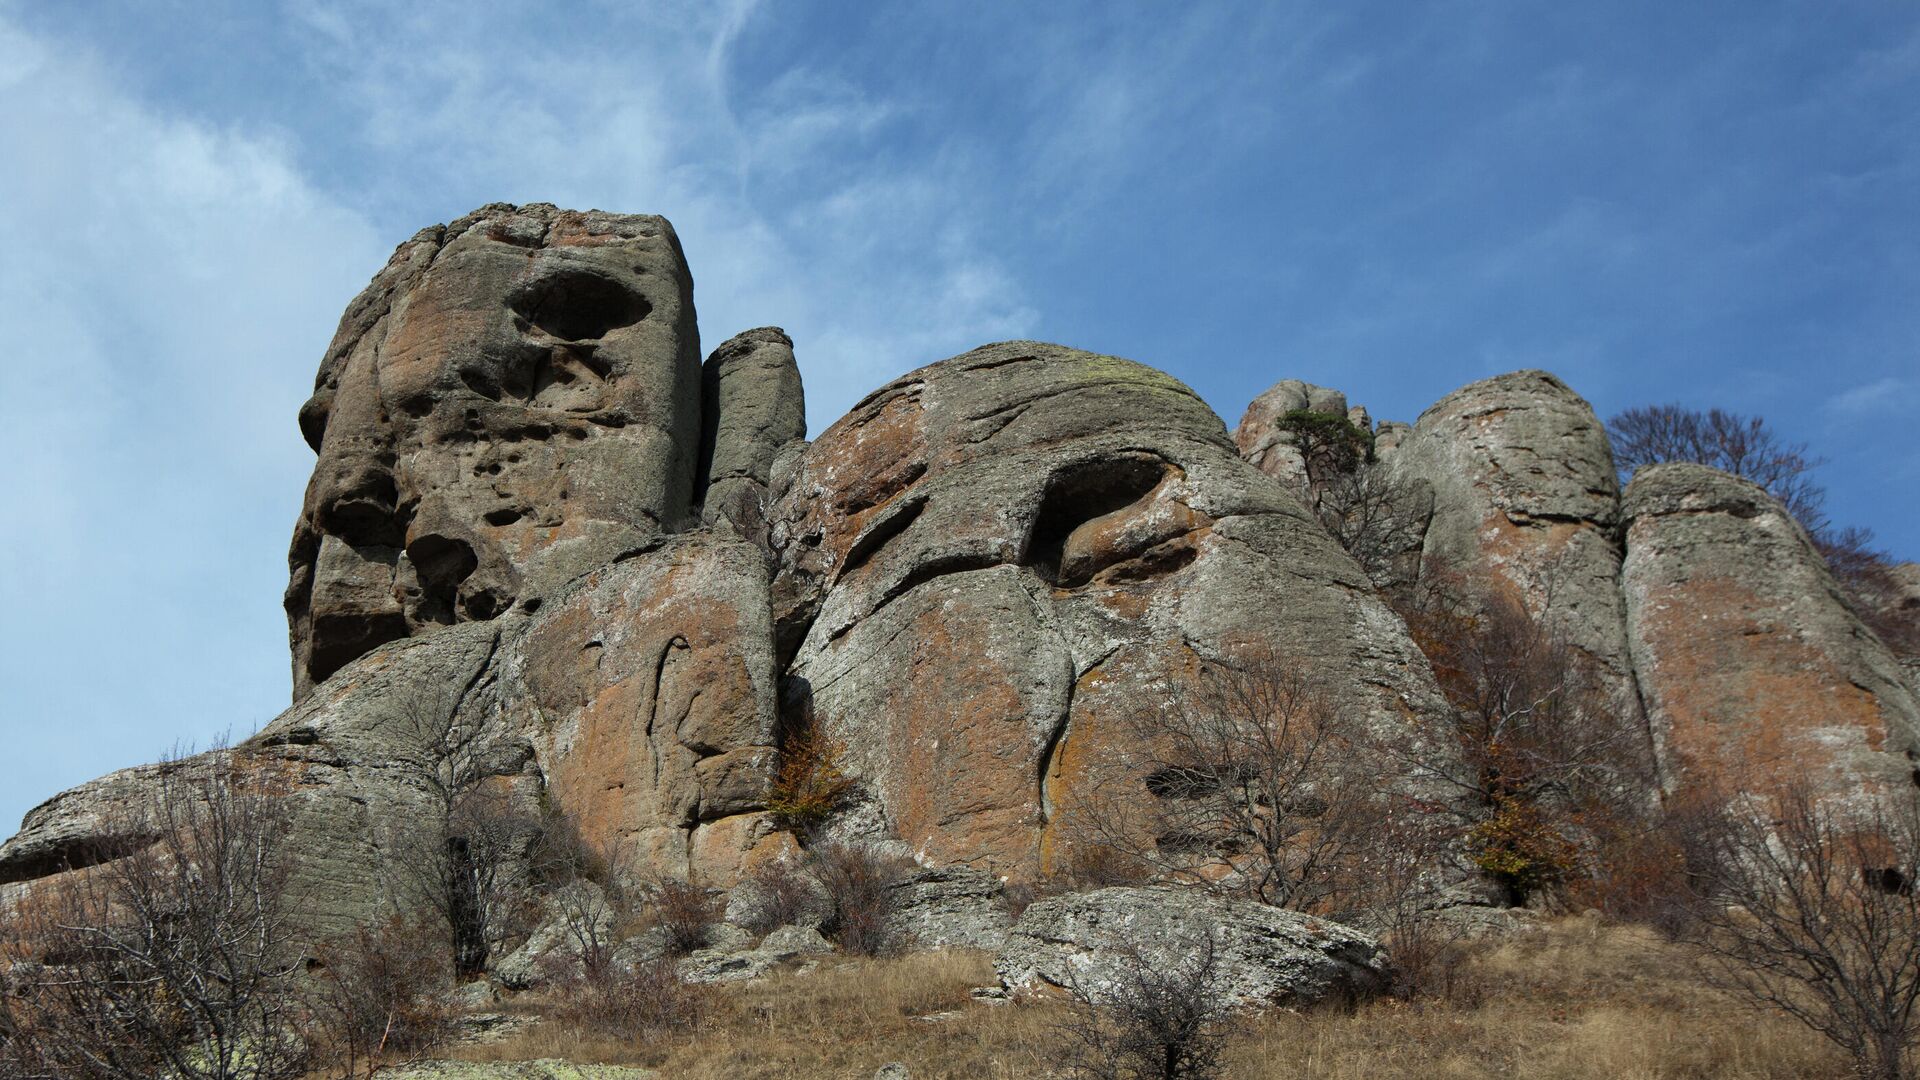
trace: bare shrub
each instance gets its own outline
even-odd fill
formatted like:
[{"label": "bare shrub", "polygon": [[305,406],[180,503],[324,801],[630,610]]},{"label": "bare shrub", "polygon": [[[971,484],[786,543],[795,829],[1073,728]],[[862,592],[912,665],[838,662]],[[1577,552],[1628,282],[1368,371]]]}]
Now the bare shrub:
[{"label": "bare shrub", "polygon": [[450,1017],[442,996],[449,983],[450,968],[444,952],[417,919],[394,917],[374,928],[363,927],[318,949],[310,983],[310,1020],[319,1048],[326,1052],[339,1077],[369,1076],[386,1054],[411,1054],[431,1047],[448,1033]]},{"label": "bare shrub", "polygon": [[399,747],[394,758],[427,796],[427,814],[398,828],[386,867],[404,909],[423,908],[435,912],[446,932],[456,979],[472,979],[484,972],[495,947],[511,930],[508,915],[523,906],[524,890],[513,872],[538,833],[540,824],[515,808],[506,774],[512,771],[512,758],[490,743],[481,723],[426,695],[399,701],[390,722]]},{"label": "bare shrub", "polygon": [[1920,805],[1911,793],[1824,800],[1802,781],[1725,801],[1715,828],[1699,830],[1690,839],[1695,901],[1687,939],[1702,951],[1712,981],[1752,1002],[1785,1012],[1846,1051],[1860,1076],[1891,1080],[1907,1076],[1920,996],[1920,896],[1914,885],[1920,870]]},{"label": "bare shrub", "polygon": [[1824,510],[1826,491],[1811,475],[1825,460],[1811,454],[1808,444],[1785,441],[1762,418],[1712,409],[1702,412],[1672,404],[1628,409],[1606,423],[1622,481],[1643,465],[1675,461],[1702,463],[1759,484],[1799,522],[1827,562],[1850,606],[1891,648],[1908,655],[1920,654],[1920,614],[1899,612],[1883,601],[1894,560],[1875,546],[1871,529],[1835,526]]},{"label": "bare shrub", "polygon": [[557,921],[571,949],[571,954],[589,978],[597,978],[608,970],[621,934],[633,920],[636,900],[629,886],[625,850],[614,841],[592,842],[583,837],[574,823],[556,809],[545,813],[529,857],[531,886],[542,901],[545,915]]},{"label": "bare shrub", "polygon": [[652,919],[667,932],[669,950],[680,955],[704,946],[708,928],[718,921],[720,914],[715,898],[707,889],[681,879],[668,877],[656,880],[648,888]]},{"label": "bare shrub", "polygon": [[1824,523],[1824,491],[1809,474],[1825,461],[1811,454],[1807,444],[1784,441],[1761,417],[1738,414],[1715,408],[1703,412],[1673,404],[1630,408],[1615,415],[1606,424],[1616,466],[1623,481],[1644,465],[1680,461],[1704,464],[1752,481],[1765,489],[1811,530]]},{"label": "bare shrub", "polygon": [[0,1047],[0,1070],[9,1076],[131,1080],[164,1076],[190,1080],[268,1080],[299,1075],[307,1051],[299,1034],[300,994],[295,975],[299,963],[287,919],[288,886],[283,844],[288,825],[282,794],[271,780],[251,773],[234,752],[218,750],[196,759],[163,761],[152,798],[143,806],[122,808],[111,828],[116,835],[152,835],[153,841],[116,859],[46,882],[20,917],[18,951],[8,973],[7,1037]]},{"label": "bare shrub", "polygon": [[1229,1008],[1217,985],[1219,967],[1213,938],[1203,935],[1178,952],[1178,961],[1149,958],[1134,941],[1116,940],[1102,950],[1119,962],[1100,977],[1068,969],[1067,988],[1075,1005],[1058,1030],[1073,1075],[1104,1080],[1196,1080],[1221,1075],[1220,1061],[1228,1036]]},{"label": "bare shrub", "polygon": [[821,885],[832,901],[833,913],[822,933],[852,955],[878,957],[901,943],[891,940],[887,925],[898,904],[898,887],[911,873],[911,864],[867,843],[835,841],[814,847],[807,856],[808,874]]},{"label": "bare shrub", "polygon": [[1594,662],[1540,622],[1514,596],[1475,591],[1444,570],[1430,568],[1402,614],[1416,643],[1427,656],[1451,707],[1451,733],[1461,767],[1384,747],[1417,774],[1458,788],[1474,811],[1467,833],[1476,863],[1507,890],[1514,903],[1560,893],[1593,872],[1597,838],[1644,827],[1645,793],[1654,789],[1654,766],[1644,730],[1607,692]]},{"label": "bare shrub", "polygon": [[783,926],[794,925],[818,906],[817,885],[793,860],[782,858],[763,861],[748,870],[743,886],[753,897],[742,917],[742,925],[753,932],[763,934]]},{"label": "bare shrub", "polygon": [[610,1036],[628,1036],[697,1027],[713,1006],[707,989],[684,982],[671,959],[662,958],[631,966],[608,965],[580,972],[555,984],[558,1000],[554,1015],[570,1027]]},{"label": "bare shrub", "polygon": [[1365,766],[1364,741],[1322,690],[1306,681],[1279,657],[1264,652],[1249,659],[1204,666],[1191,681],[1166,685],[1157,701],[1142,703],[1122,720],[1128,738],[1123,765],[1072,806],[1068,822],[1076,850],[1129,878],[1139,871],[1224,888],[1271,905],[1317,911],[1339,905],[1374,837],[1380,807],[1375,774]]},{"label": "bare shrub", "polygon": [[1431,490],[1373,467],[1327,478],[1316,494],[1312,507],[1327,530],[1353,558],[1376,586],[1382,589],[1402,588],[1417,572],[1421,547],[1432,510]]}]

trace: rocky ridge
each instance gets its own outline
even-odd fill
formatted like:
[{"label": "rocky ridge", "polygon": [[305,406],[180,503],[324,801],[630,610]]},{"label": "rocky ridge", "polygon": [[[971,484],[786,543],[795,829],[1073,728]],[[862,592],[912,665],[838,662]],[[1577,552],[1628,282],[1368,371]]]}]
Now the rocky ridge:
[{"label": "rocky ridge", "polygon": [[[1594,662],[1622,709],[1644,721],[1669,789],[1722,767],[1793,767],[1840,794],[1911,781],[1920,727],[1912,670],[1849,611],[1805,535],[1760,489],[1699,466],[1649,468],[1621,495],[1604,430],[1585,401],[1545,371],[1505,374],[1453,392],[1410,425],[1374,422],[1338,392],[1287,379],[1255,401],[1234,433],[1179,380],[1134,361],[1034,341],[991,344],[906,374],[875,391],[809,444],[793,340],[771,326],[736,335],[701,363],[690,270],[665,218],[495,204],[409,239],[345,313],[299,421],[318,458],[291,544],[288,601],[295,702],[227,757],[190,759],[163,771],[193,777],[224,763],[289,794],[304,923],[316,934],[373,919],[391,903],[379,867],[400,857],[399,826],[430,812],[435,788],[418,762],[450,730],[472,741],[471,776],[525,816],[555,816],[637,876],[672,876],[724,891],[809,840],[770,804],[784,750],[800,732],[835,745],[850,794],[818,835],[880,843],[923,869],[903,890],[904,932],[931,945],[1071,940],[1038,923],[1121,919],[1139,896],[1038,903],[1013,924],[1004,886],[1053,874],[1075,858],[1073,819],[1093,789],[1130,784],[1154,799],[1122,720],[1206,665],[1276,654],[1309,675],[1374,737],[1446,769],[1445,700],[1429,662],[1315,497],[1298,424],[1330,418],[1365,443],[1349,468],[1418,508],[1388,561],[1413,582],[1445,571],[1512,595]],[[15,897],[145,842],[147,825],[126,813],[163,779],[152,765],[99,778],[37,806],[0,850],[0,897]],[[715,971],[780,962],[755,946],[713,955]],[[1297,941],[1298,931],[1233,915],[1248,941]],[[1370,944],[1357,935],[1336,983],[1374,969]]]}]

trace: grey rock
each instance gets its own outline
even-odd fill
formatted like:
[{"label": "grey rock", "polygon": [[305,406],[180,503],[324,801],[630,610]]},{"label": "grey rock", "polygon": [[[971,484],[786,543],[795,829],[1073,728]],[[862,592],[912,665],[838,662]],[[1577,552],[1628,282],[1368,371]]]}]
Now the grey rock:
[{"label": "grey rock", "polygon": [[405,242],[344,315],[299,420],[318,457],[292,543],[287,594],[296,700],[350,661],[385,641],[432,632],[451,623],[489,620],[676,524],[690,513],[700,426],[700,360],[691,279],[672,227],[664,218],[494,204]]},{"label": "grey rock", "polygon": [[874,1080],[911,1080],[911,1072],[905,1064],[897,1061],[887,1063],[880,1067],[874,1075]]},{"label": "grey rock", "polygon": [[1619,523],[1618,484],[1605,430],[1587,402],[1550,373],[1535,370],[1505,374],[1466,386],[1431,406],[1384,460],[1394,474],[1431,485],[1435,504],[1424,542],[1423,561],[1429,568],[1452,569],[1483,585],[1515,589],[1539,618],[1597,663],[1622,708],[1635,709],[1623,610],[1617,583],[1621,557],[1615,538]]},{"label": "grey rock", "polygon": [[815,928],[796,926],[779,927],[769,933],[759,945],[757,950],[781,961],[790,960],[801,956],[830,954],[835,948]]},{"label": "grey rock", "polygon": [[903,942],[920,949],[959,947],[992,951],[1002,947],[1013,920],[1007,906],[1005,882],[994,875],[962,866],[922,870],[894,886],[894,907],[887,920],[884,933],[888,940]]},{"label": "grey rock", "polygon": [[1437,731],[1444,707],[1424,660],[1357,566],[1298,501],[1239,455],[1220,420],[1184,384],[1136,362],[1032,341],[985,347],[913,372],[876,391],[810,444],[770,512],[770,539],[782,565],[772,593],[779,640],[795,654],[787,673],[786,708],[811,714],[848,749],[842,764],[884,812],[882,827],[930,865],[966,864],[996,875],[1036,875],[1070,848],[1061,820],[1121,756],[1114,715],[1152,699],[1157,684],[1195,661],[1273,650],[1340,690],[1343,705],[1391,740],[1416,741],[1423,725]]},{"label": "grey rock", "polygon": [[1735,783],[1787,775],[1805,778],[1822,790],[1843,795],[1876,788],[1907,789],[1920,751],[1920,705],[1897,660],[1851,611],[1817,551],[1796,521],[1758,486],[1704,466],[1674,463],[1643,468],[1625,493],[1626,557],[1622,575],[1633,658],[1659,756],[1670,785],[1694,776]]},{"label": "grey rock", "polygon": [[[487,749],[481,760],[529,822],[549,807],[564,812],[591,844],[620,843],[630,856],[629,872],[731,882],[751,845],[763,837],[760,804],[771,763],[776,696],[767,574],[760,550],[728,532],[698,531],[670,538],[557,589],[541,607],[387,643],[352,662],[230,754],[236,768],[288,784],[299,924],[319,936],[384,918],[408,830],[432,818],[415,738],[421,720],[452,716]],[[0,885],[14,895],[121,842],[126,807],[139,807],[155,792],[160,769],[152,766],[118,772],[65,792],[29,813],[19,833],[0,846]],[[183,765],[188,778],[208,773],[215,759],[204,755]],[[511,980],[533,977],[516,959]]]},{"label": "grey rock", "polygon": [[1367,430],[1370,422],[1365,409],[1360,407],[1350,409],[1343,392],[1291,379],[1278,382],[1251,402],[1233,436],[1242,457],[1267,474],[1290,484],[1304,485],[1306,481],[1306,463],[1297,446],[1294,434],[1280,425],[1289,412],[1305,411],[1345,417]]},{"label": "grey rock", "polygon": [[1120,985],[1139,964],[1162,969],[1192,963],[1193,950],[1211,938],[1215,965],[1207,990],[1238,1007],[1308,1004],[1323,999],[1361,997],[1379,988],[1386,971],[1386,957],[1373,939],[1351,927],[1251,902],[1225,899],[1192,889],[1115,887],[1036,901],[1022,915],[994,964],[1006,989],[1017,995],[1070,987],[1098,999]]},{"label": "grey rock", "polygon": [[743,332],[715,349],[703,367],[702,515],[705,521],[728,520],[748,536],[762,538],[765,533],[765,502],[777,459],[785,448],[804,439],[806,427],[803,388],[791,341],[780,328],[768,327]]}]

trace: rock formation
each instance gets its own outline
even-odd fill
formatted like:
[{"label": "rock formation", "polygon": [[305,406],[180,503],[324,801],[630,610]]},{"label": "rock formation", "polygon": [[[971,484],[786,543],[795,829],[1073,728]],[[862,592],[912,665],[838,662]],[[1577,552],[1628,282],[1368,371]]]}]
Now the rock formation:
[{"label": "rock formation", "polygon": [[[1240,1008],[1275,1005],[1303,1006],[1329,998],[1353,1000],[1376,988],[1386,974],[1385,956],[1372,939],[1348,927],[1251,902],[1224,900],[1183,889],[1115,887],[1034,902],[1019,919],[995,964],[1004,986],[1015,995],[1074,988],[1099,1000],[1148,971],[1162,975],[1187,969],[1208,995]],[[1209,970],[1198,970],[1199,957],[1211,954]]]},{"label": "rock formation", "polygon": [[772,537],[781,565],[775,607],[797,649],[788,670],[790,705],[849,748],[844,766],[868,786],[883,811],[873,824],[927,859],[1024,874],[1054,867],[1062,819],[1101,777],[1126,712],[1155,706],[1162,682],[1250,649],[1272,649],[1338,688],[1347,706],[1406,741],[1443,707],[1424,661],[1355,565],[1295,499],[1239,458],[1220,420],[1186,386],[1142,364],[1029,341],[988,346],[908,374],[873,393],[810,445],[773,510]]},{"label": "rock formation", "polygon": [[[1920,747],[1920,705],[1895,656],[1846,607],[1804,533],[1755,487],[1696,466],[1647,469],[1620,500],[1606,435],[1585,401],[1544,371],[1505,374],[1451,393],[1412,425],[1372,423],[1339,392],[1286,380],[1256,400],[1234,434],[1186,385],[1136,362],[1033,341],[992,344],[906,374],[875,391],[809,445],[793,341],[770,326],[737,335],[700,362],[690,275],[670,224],[656,217],[493,205],[407,241],[344,315],[299,424],[319,456],[293,540],[288,591],[295,704],[233,751],[103,776],[36,807],[0,850],[0,899],[128,851],[153,836],[137,809],[167,776],[202,784],[219,768],[287,797],[304,926],[316,934],[366,921],[388,906],[408,836],[443,800],[450,732],[464,755],[452,773],[522,819],[557,820],[635,875],[678,877],[721,888],[819,838],[879,840],[922,864],[897,884],[900,933],[927,942],[993,946],[1008,936],[1008,879],[1033,881],[1070,864],[1095,789],[1155,800],[1128,717],[1164,704],[1205,665],[1276,657],[1415,770],[1382,779],[1435,811],[1458,807],[1431,773],[1449,768],[1449,704],[1381,589],[1446,569],[1516,598],[1595,662],[1629,715],[1646,714],[1669,779],[1753,768],[1810,772],[1833,792],[1907,783]],[[1378,967],[1371,943],[1297,919],[1218,910],[1226,947],[1261,971],[1242,987],[1250,1000],[1304,993],[1263,979],[1293,963],[1313,987],[1365,982]],[[1122,889],[1034,904],[1012,935],[1009,982],[1053,981],[1090,926],[1185,918],[1202,902]],[[782,752],[803,737],[835,750],[851,796],[808,836],[773,810]],[[1359,441],[1345,469],[1359,503],[1329,503],[1308,470],[1302,423]],[[796,932],[784,946],[713,947],[710,975],[765,969],[815,939]],[[1379,492],[1418,492],[1405,534],[1347,531]],[[732,896],[734,910],[752,908],[752,882]],[[1382,545],[1355,561],[1356,534]]]},{"label": "rock formation", "polygon": [[1604,430],[1588,404],[1551,373],[1524,370],[1475,383],[1450,394],[1424,412],[1387,457],[1390,471],[1429,484],[1435,497],[1421,556],[1425,571],[1451,567],[1488,587],[1506,589],[1606,672],[1623,707],[1634,707],[1622,605],[1617,584],[1621,557],[1618,546],[1619,498],[1612,455]]},{"label": "rock formation", "polygon": [[493,619],[513,605],[610,560],[617,553],[680,523],[690,512],[700,428],[700,363],[690,275],[672,228],[663,218],[494,205],[413,237],[350,305],[321,364],[314,395],[300,411],[300,428],[319,456],[291,548],[288,592],[296,698],[375,645],[451,623]]},{"label": "rock formation", "polygon": [[1626,555],[1622,578],[1632,656],[1658,751],[1671,784],[1698,774],[1737,786],[1753,781],[1802,775],[1830,793],[1849,793],[1877,786],[1903,787],[1920,777],[1920,707],[1896,659],[1848,608],[1823,561],[1800,526],[1758,486],[1703,466],[1677,463],[1646,467],[1635,476],[1625,495]]}]

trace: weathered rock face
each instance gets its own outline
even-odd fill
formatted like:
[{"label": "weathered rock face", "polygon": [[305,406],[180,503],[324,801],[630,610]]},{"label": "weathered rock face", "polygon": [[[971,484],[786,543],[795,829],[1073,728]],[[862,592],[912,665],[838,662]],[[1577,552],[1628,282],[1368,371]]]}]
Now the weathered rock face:
[{"label": "weathered rock face", "polygon": [[[1233,436],[1241,456],[1270,476],[1296,485],[1307,481],[1306,463],[1295,438],[1283,423],[1288,414],[1304,411],[1349,418],[1350,412],[1344,393],[1289,378],[1274,385],[1251,402]],[[1365,409],[1355,409],[1361,423],[1365,422]]]},{"label": "weathered rock face", "polygon": [[301,428],[319,456],[291,548],[288,596],[296,697],[377,644],[456,622],[493,619],[523,597],[536,596],[679,522],[690,513],[700,424],[700,360],[691,279],[673,230],[663,218],[493,205],[412,238],[350,306],[323,361],[313,397],[301,411]]},{"label": "weathered rock face", "polygon": [[1633,700],[1623,613],[1617,582],[1621,558],[1614,539],[1619,520],[1617,479],[1605,431],[1588,404],[1558,379],[1544,371],[1521,371],[1477,382],[1449,395],[1423,413],[1410,432],[1397,436],[1383,459],[1394,473],[1430,484],[1435,498],[1422,554],[1427,568],[1450,567],[1485,585],[1509,589],[1552,629],[1599,664],[1624,704]]},{"label": "weathered rock face", "polygon": [[759,547],[721,531],[703,530],[666,540],[655,550],[590,573],[547,602],[497,663],[502,711],[520,720],[543,768],[551,798],[591,842],[614,844],[650,872],[732,881],[747,853],[773,829],[762,807],[773,760],[776,685],[768,595],[769,572]]},{"label": "weathered rock face", "polygon": [[726,519],[745,535],[761,538],[765,532],[765,503],[776,460],[789,447],[797,451],[806,431],[804,395],[791,341],[781,329],[768,327],[747,331],[722,344],[706,361],[702,375],[704,423],[701,471],[703,480],[702,517],[709,522]]},{"label": "weathered rock face", "polygon": [[1758,486],[1697,464],[1664,464],[1637,472],[1625,495],[1626,557],[1622,576],[1632,654],[1658,750],[1671,783],[1697,773],[1727,781],[1806,776],[1824,790],[1844,793],[1875,785],[1904,786],[1912,781],[1920,754],[1920,703],[1903,681],[1899,663],[1848,609],[1821,558],[1796,522]]},{"label": "weathered rock face", "polygon": [[1018,995],[1069,987],[1100,1001],[1142,965],[1163,973],[1195,964],[1203,942],[1211,940],[1213,964],[1204,981],[1208,992],[1238,1007],[1308,1004],[1331,997],[1356,998],[1376,990],[1385,976],[1385,957],[1373,939],[1347,926],[1251,902],[1227,900],[1191,889],[1163,888],[1112,888],[1036,901],[1020,916],[995,964],[1004,986]]},{"label": "weathered rock face", "polygon": [[773,509],[770,535],[783,566],[774,588],[776,615],[790,649],[788,706],[846,745],[845,767],[879,799],[884,827],[929,861],[1026,874],[1054,864],[1068,835],[1058,826],[1108,768],[1127,711],[1151,706],[1162,680],[1184,676],[1197,664],[1269,647],[1325,679],[1358,715],[1397,733],[1441,712],[1428,667],[1352,561],[1282,487],[1239,458],[1220,421],[1185,385],[1135,362],[1028,341],[989,346],[908,374],[870,396],[810,445]]}]

